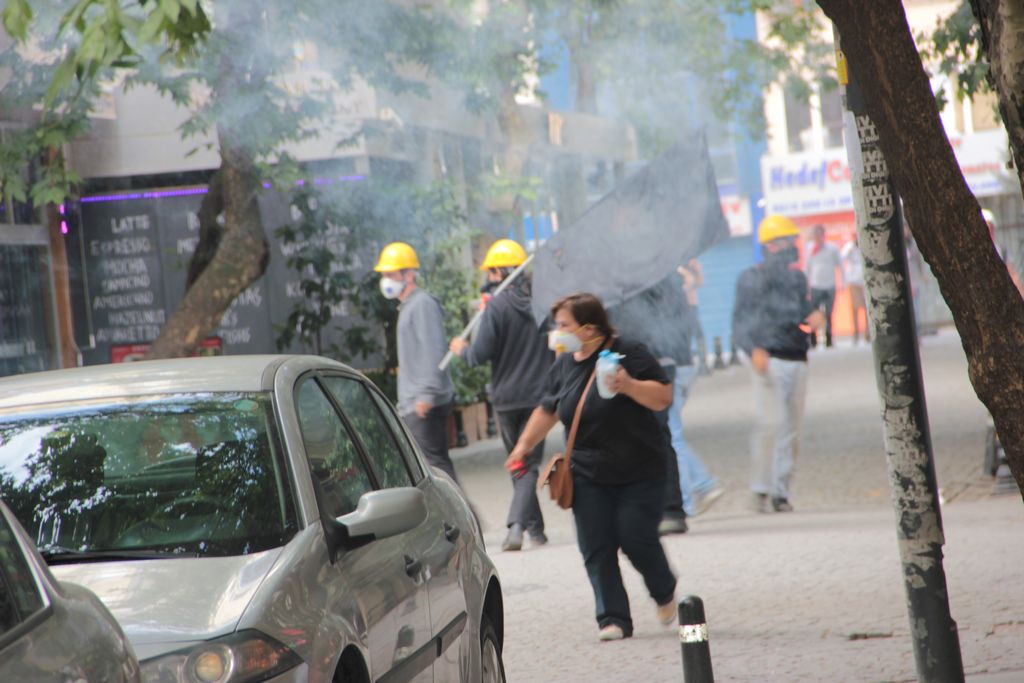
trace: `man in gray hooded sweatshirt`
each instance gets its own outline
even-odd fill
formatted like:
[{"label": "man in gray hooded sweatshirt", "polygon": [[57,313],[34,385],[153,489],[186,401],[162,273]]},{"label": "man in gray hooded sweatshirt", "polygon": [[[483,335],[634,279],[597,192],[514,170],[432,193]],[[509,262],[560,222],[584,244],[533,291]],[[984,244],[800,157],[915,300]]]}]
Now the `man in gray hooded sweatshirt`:
[{"label": "man in gray hooded sweatshirt", "polygon": [[[546,374],[553,360],[553,354],[547,347],[545,330],[536,323],[532,313],[530,279],[525,272],[488,303],[471,344],[460,338],[452,339],[449,349],[472,367],[490,362],[492,371],[491,398],[497,413],[502,438],[507,450],[511,451],[542,395]],[[507,518],[508,534],[501,549],[512,551],[521,549],[525,529],[534,544],[542,545],[548,541],[544,533],[544,522],[537,497],[536,487],[544,448],[543,440],[524,461],[522,469],[512,473],[513,496]],[[498,240],[488,251],[481,269],[487,270],[489,283],[499,284],[518,266],[525,261],[526,255],[521,246],[512,240]]]},{"label": "man in gray hooded sweatshirt", "polygon": [[453,480],[457,480],[448,449],[448,418],[453,408],[454,386],[448,370],[439,370],[438,366],[446,351],[443,309],[435,298],[417,286],[416,275],[420,265],[415,252],[408,244],[397,242],[387,245],[382,251],[374,271],[381,273],[380,288],[383,297],[400,301],[397,329],[398,361],[398,411],[412,433],[429,464],[447,473]]}]

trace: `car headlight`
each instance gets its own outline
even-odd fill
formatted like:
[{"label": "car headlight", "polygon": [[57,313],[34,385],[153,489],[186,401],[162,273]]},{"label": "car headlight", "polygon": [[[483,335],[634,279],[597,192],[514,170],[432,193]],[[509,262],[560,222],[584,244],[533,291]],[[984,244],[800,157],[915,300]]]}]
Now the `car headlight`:
[{"label": "car headlight", "polygon": [[257,631],[242,631],[232,635],[209,641],[182,651],[175,652],[145,661],[141,663],[142,680],[146,683],[253,683],[271,678],[299,665],[302,661],[297,654],[277,641]]}]

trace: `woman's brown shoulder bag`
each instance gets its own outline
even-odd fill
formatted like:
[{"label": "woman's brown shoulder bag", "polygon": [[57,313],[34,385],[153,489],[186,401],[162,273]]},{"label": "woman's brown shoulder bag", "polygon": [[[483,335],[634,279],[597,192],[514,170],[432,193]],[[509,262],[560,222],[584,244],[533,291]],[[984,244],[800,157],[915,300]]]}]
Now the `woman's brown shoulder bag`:
[{"label": "woman's brown shoulder bag", "polygon": [[548,484],[550,497],[560,507],[564,509],[571,509],[573,501],[573,482],[570,464],[570,459],[584,404],[587,396],[596,376],[596,366],[579,399],[574,417],[567,440],[565,453],[556,453],[546,465],[540,475],[538,483],[538,490]]}]

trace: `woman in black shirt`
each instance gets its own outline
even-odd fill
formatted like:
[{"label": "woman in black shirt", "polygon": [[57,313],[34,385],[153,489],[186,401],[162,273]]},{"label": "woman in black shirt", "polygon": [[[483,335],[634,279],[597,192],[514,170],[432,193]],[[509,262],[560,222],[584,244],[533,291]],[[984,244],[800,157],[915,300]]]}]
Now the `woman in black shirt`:
[{"label": "woman in black shirt", "polygon": [[623,355],[617,373],[606,380],[609,388],[618,393],[610,399],[602,399],[592,384],[584,404],[571,457],[574,489],[573,508],[579,545],[594,592],[600,640],[616,640],[633,635],[629,604],[617,560],[620,547],[644,579],[648,591],[657,604],[657,615],[662,624],[671,624],[677,611],[674,598],[676,579],[669,566],[657,529],[662,513],[669,442],[654,412],[666,409],[672,401],[671,386],[659,363],[642,344],[617,337],[601,301],[589,293],[568,296],[551,307],[556,328],[552,333],[553,346],[563,350],[548,373],[544,395],[505,464],[514,469],[561,419],[568,432],[583,390],[595,368],[598,352],[606,348]]}]

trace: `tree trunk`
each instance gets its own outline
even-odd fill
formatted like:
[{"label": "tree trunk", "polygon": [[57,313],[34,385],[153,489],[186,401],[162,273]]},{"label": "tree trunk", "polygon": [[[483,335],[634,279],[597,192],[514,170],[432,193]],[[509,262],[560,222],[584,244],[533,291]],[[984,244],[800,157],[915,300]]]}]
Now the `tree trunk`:
[{"label": "tree trunk", "polygon": [[868,111],[877,128],[878,141],[903,200],[908,222],[921,252],[934,273],[942,293],[951,310],[967,356],[970,379],[977,394],[992,415],[1018,485],[1024,492],[1024,422],[1020,415],[1024,400],[1024,304],[989,236],[977,202],[967,186],[939,118],[936,102],[911,34],[902,5],[898,0],[817,0],[840,32],[850,70],[864,94]]},{"label": "tree trunk", "polygon": [[[67,245],[61,226],[63,217],[61,207],[50,204],[45,207],[45,212],[49,244],[55,308],[53,317],[56,323],[55,334],[59,341],[59,351],[57,367],[62,368],[76,367],[79,363],[79,350],[75,337],[71,297],[70,270],[68,263]],[[66,164],[63,153],[57,149],[51,148],[45,154],[46,164]],[[0,195],[0,203],[5,200]]]},{"label": "tree trunk", "polygon": [[[261,180],[248,136],[253,132],[235,132],[232,127],[218,124],[216,130],[222,166],[211,179],[209,191],[200,209],[200,242],[189,266],[187,290],[178,308],[170,317],[147,353],[146,358],[182,357],[192,354],[209,334],[216,329],[232,302],[264,273],[269,259],[269,248],[263,228],[258,202]],[[218,38],[222,43],[213,90],[214,96],[230,105],[239,92],[254,92],[271,77],[267,62],[251,59],[246,51],[233,46],[245,45],[260,33],[260,15],[243,3],[226,3],[221,9],[223,15],[218,17]],[[223,210],[223,226],[216,220]]]},{"label": "tree trunk", "polygon": [[269,257],[269,249],[262,225],[257,198],[260,181],[253,159],[244,145],[235,143],[227,132],[218,127],[218,138],[222,163],[220,171],[224,212],[224,229],[216,254],[198,277],[147,353],[147,359],[189,356],[208,334],[214,330],[235,298],[264,273]]},{"label": "tree trunk", "polygon": [[215,256],[224,230],[218,220],[224,209],[222,173],[219,169],[210,179],[207,193],[203,199],[198,213],[199,227],[199,240],[195,250],[189,262],[186,281],[186,292],[190,289]]},{"label": "tree trunk", "polygon": [[1011,0],[971,0],[972,9],[981,26],[982,46],[988,57],[990,68],[988,79],[994,91],[998,93],[1000,113],[1007,131],[1020,184],[1024,189],[1024,6]]}]

